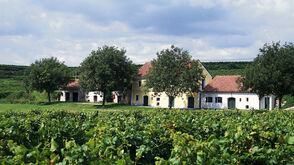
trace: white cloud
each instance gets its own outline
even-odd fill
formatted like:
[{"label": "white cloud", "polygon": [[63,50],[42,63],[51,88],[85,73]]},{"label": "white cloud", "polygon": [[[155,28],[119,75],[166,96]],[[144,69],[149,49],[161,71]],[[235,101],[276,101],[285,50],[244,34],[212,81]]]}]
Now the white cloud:
[{"label": "white cloud", "polygon": [[[156,57],[156,52],[169,47],[173,44],[188,50],[193,57],[205,61],[251,60],[258,54],[258,50],[265,42],[278,41],[292,41],[294,37],[294,12],[294,1],[288,0],[201,0],[197,1],[189,0],[173,0],[170,4],[168,0],[156,1],[126,1],[122,2],[106,1],[86,1],[82,3],[77,1],[65,1],[58,3],[54,1],[40,1],[0,0],[0,64],[17,64],[28,65],[36,60],[41,58],[54,56],[71,66],[76,66],[95,49],[104,45],[114,45],[127,50],[127,56],[136,63],[143,63]],[[172,20],[160,20],[173,14],[173,18],[186,10],[190,10],[185,15],[177,17],[177,23]],[[190,14],[195,14],[184,20],[180,21]],[[181,23],[190,25],[176,26]],[[180,12],[178,13],[165,13],[163,12]],[[221,10],[209,10],[217,8]],[[197,8],[200,12],[194,12]]]}]

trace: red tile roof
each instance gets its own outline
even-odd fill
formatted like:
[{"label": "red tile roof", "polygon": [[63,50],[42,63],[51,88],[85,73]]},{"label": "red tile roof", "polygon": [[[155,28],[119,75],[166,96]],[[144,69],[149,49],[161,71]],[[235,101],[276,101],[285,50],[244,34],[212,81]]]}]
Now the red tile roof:
[{"label": "red tile roof", "polygon": [[235,81],[239,80],[237,79],[242,77],[239,75],[234,75],[232,76],[218,76],[214,77],[212,81],[202,90],[205,92],[241,92],[239,88],[239,84]]},{"label": "red tile roof", "polygon": [[151,62],[147,62],[139,69],[138,74],[140,76],[144,76],[148,74],[150,69],[152,66],[151,67]]},{"label": "red tile roof", "polygon": [[74,81],[68,84],[67,83],[67,88],[79,88],[79,79],[75,79]]}]

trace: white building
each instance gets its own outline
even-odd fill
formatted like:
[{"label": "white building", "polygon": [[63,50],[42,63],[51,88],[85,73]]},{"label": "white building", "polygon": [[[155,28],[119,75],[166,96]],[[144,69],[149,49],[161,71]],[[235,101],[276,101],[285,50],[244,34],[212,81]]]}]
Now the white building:
[{"label": "white building", "polygon": [[75,81],[70,83],[63,89],[61,91],[60,101],[71,102],[99,102],[103,100],[103,92],[99,91],[91,91],[87,93],[86,94],[82,92],[79,86],[79,79],[75,79]]},{"label": "white building", "polygon": [[237,75],[235,76],[217,76],[205,87],[201,93],[201,108],[214,109],[235,109],[233,108],[242,109],[267,109],[272,110],[275,106],[275,96],[271,95],[260,98],[256,93],[249,92],[241,92],[239,87],[241,86],[236,82],[241,76]]}]

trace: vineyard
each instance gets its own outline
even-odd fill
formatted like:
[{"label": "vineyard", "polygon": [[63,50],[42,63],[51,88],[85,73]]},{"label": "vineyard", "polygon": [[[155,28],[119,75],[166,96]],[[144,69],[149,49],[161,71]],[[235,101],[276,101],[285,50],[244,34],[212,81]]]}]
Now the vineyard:
[{"label": "vineyard", "polygon": [[0,164],[25,164],[29,163],[40,164],[281,164],[294,163],[294,113],[289,111],[258,111],[254,112],[244,111],[197,111],[156,109],[158,110],[138,110],[114,112],[75,112],[44,110],[34,110],[27,112],[4,112],[0,114]]}]

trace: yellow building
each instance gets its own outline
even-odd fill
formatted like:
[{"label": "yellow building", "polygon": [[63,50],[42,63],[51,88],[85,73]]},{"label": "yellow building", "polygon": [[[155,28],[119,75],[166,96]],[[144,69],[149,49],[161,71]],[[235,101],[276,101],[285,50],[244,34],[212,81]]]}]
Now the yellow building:
[{"label": "yellow building", "polygon": [[[160,93],[160,95],[156,96],[154,94],[151,89],[148,89],[144,88],[146,81],[144,78],[145,75],[148,74],[149,70],[151,67],[151,63],[147,62],[139,69],[138,74],[138,81],[133,83],[132,86],[130,100],[130,104],[133,105],[148,106],[157,107],[168,108],[169,106],[169,97],[164,93]],[[192,95],[187,93],[183,93],[182,95],[175,98],[171,101],[174,108],[199,108],[199,93],[193,93]],[[203,88],[212,80],[212,76],[210,74],[205,68],[202,64],[203,70],[203,74],[205,75],[205,79],[202,80],[202,88]]]}]

